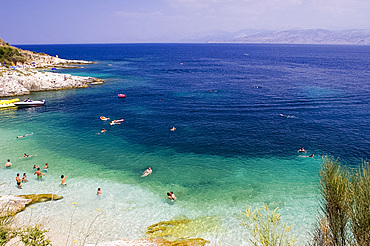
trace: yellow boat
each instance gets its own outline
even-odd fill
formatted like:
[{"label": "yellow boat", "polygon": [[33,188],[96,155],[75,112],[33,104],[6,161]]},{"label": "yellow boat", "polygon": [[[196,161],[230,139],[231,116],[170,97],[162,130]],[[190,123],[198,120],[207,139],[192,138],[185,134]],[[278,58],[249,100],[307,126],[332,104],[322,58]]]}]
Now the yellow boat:
[{"label": "yellow boat", "polygon": [[4,108],[15,107],[17,106],[13,103],[15,102],[19,102],[19,99],[17,98],[13,99],[7,100],[0,100],[0,108]]},{"label": "yellow boat", "polygon": [[16,102],[19,102],[19,98],[13,98],[15,99],[4,100],[0,100],[0,104],[8,104]]}]

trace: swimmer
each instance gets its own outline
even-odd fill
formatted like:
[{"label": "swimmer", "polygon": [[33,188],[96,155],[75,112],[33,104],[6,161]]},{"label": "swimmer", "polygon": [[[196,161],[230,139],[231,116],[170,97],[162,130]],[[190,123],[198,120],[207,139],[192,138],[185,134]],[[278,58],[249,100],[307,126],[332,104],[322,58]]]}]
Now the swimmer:
[{"label": "swimmer", "polygon": [[174,131],[177,129],[174,127],[173,127],[169,130]]},{"label": "swimmer", "polygon": [[36,169],[40,167],[35,165],[34,164],[33,169]]},{"label": "swimmer", "polygon": [[314,154],[312,154],[308,156],[298,156],[301,157],[310,158],[314,158]]},{"label": "swimmer", "polygon": [[110,118],[102,116],[100,116],[100,119],[103,120],[109,120]]},{"label": "swimmer", "polygon": [[24,158],[38,156],[36,155],[28,155],[25,153],[24,152],[23,157],[18,157],[20,158]]},{"label": "swimmer", "polygon": [[118,121],[114,120],[110,122],[110,125],[122,124]]},{"label": "swimmer", "polygon": [[41,172],[39,167],[38,169],[37,167],[37,171],[33,174],[35,175],[36,173],[37,177],[37,178],[41,179],[43,175],[44,176],[47,176]]},{"label": "swimmer", "polygon": [[28,182],[27,178],[26,173],[24,173],[22,178],[21,181],[24,182]]},{"label": "swimmer", "polygon": [[97,195],[101,195],[102,193],[102,192],[101,188],[98,188],[97,191]]},{"label": "swimmer", "polygon": [[17,186],[20,190],[21,188],[21,179],[19,177],[20,174],[18,172],[16,178]]},{"label": "swimmer", "polygon": [[66,183],[66,179],[68,176],[61,175],[61,185],[63,186],[68,185]]},{"label": "swimmer", "polygon": [[307,153],[307,152],[303,147],[301,148],[296,152],[303,152]]},{"label": "swimmer", "polygon": [[173,201],[177,198],[176,197],[172,191],[171,190],[168,194],[167,192],[168,200],[169,198],[172,202]]},{"label": "swimmer", "polygon": [[47,162],[44,167],[44,171],[48,171],[49,166]]},{"label": "swimmer", "polygon": [[145,170],[141,176],[142,177],[148,176],[148,175],[152,173],[152,171],[151,167],[147,167],[149,168]]},{"label": "swimmer", "polygon": [[12,166],[12,162],[11,164],[10,159],[8,159],[6,165],[5,163],[5,167],[10,168]]},{"label": "swimmer", "polygon": [[281,117],[291,118],[295,118],[295,116],[287,115],[280,114]]},{"label": "swimmer", "polygon": [[103,128],[100,133],[105,133],[107,131]]},{"label": "swimmer", "polygon": [[18,138],[22,138],[28,136],[33,135],[33,131],[31,134],[27,134],[19,136],[16,137]]}]

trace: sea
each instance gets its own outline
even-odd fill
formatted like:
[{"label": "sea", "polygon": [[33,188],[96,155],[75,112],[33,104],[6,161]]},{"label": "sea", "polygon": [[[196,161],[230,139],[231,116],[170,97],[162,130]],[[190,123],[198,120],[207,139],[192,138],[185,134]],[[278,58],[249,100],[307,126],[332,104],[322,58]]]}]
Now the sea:
[{"label": "sea", "polygon": [[[23,49],[40,52],[67,59],[79,59],[96,62],[73,69],[57,69],[52,72],[98,77],[106,82],[101,85],[91,85],[87,88],[39,92],[17,97],[21,100],[28,98],[47,101],[43,107],[7,109],[0,110],[0,158],[1,162],[0,195],[13,194],[53,193],[65,197],[57,201],[34,204],[15,216],[19,223],[38,224],[49,229],[48,236],[53,239],[54,245],[74,245],[93,244],[121,239],[133,240],[147,237],[147,227],[163,221],[189,219],[195,223],[173,228],[169,240],[200,237],[209,241],[208,245],[252,245],[250,239],[254,238],[243,223],[246,207],[260,208],[264,205],[280,214],[281,224],[292,225],[290,232],[295,238],[296,245],[305,245],[310,242],[312,232],[320,210],[320,192],[319,171],[324,157],[331,157],[351,168],[356,168],[370,158],[370,46],[249,44],[75,44],[71,45],[18,45]],[[47,162],[50,167],[42,180],[36,180],[33,165],[43,167]],[[16,173],[27,173],[28,181],[18,190],[15,180]],[[110,125],[108,121],[100,121],[100,116],[125,120],[120,124]],[[172,190],[177,198],[174,202],[168,201],[166,193]],[[140,176],[150,166],[154,172],[146,177]],[[60,184],[60,175],[68,176],[64,188]],[[8,170],[4,166],[8,158],[14,165]],[[303,147],[308,153],[296,152]],[[24,153],[34,156],[22,159]],[[101,195],[96,194],[98,187],[103,191]],[[119,98],[117,94],[125,94],[127,98]],[[34,133],[24,138],[15,137]]]}]

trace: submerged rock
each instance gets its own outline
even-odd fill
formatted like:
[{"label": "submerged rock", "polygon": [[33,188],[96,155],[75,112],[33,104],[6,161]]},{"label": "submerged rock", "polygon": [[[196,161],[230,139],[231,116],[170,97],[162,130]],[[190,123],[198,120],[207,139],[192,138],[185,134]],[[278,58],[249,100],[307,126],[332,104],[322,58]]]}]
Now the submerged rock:
[{"label": "submerged rock", "polygon": [[192,237],[195,237],[200,234],[212,233],[218,230],[217,228],[220,228],[220,223],[217,217],[213,216],[204,216],[194,219],[189,219],[185,217],[175,219],[168,221],[163,221],[155,224],[148,227],[146,233],[148,237],[153,238],[165,238],[172,241],[177,240],[188,239]]},{"label": "submerged rock", "polygon": [[193,238],[195,239],[190,239],[175,241],[169,241],[165,239],[145,239],[129,240],[125,240],[123,239],[111,242],[99,243],[98,242],[97,246],[151,246],[159,246],[157,245],[166,246],[203,246],[207,243],[209,243],[209,241],[207,241],[201,238]]},{"label": "submerged rock", "polygon": [[59,196],[55,194],[29,194],[25,195],[19,195],[19,197],[22,197],[26,199],[30,199],[32,200],[30,204],[29,205],[33,204],[34,203],[50,201],[55,200],[59,200],[63,198],[63,196]]},{"label": "submerged rock", "polygon": [[24,210],[27,206],[33,204],[33,203],[49,201],[62,199],[64,197],[53,194],[30,194],[26,195],[18,195],[20,196],[9,195],[1,196],[0,199],[0,217],[11,216],[12,216],[19,212]]}]

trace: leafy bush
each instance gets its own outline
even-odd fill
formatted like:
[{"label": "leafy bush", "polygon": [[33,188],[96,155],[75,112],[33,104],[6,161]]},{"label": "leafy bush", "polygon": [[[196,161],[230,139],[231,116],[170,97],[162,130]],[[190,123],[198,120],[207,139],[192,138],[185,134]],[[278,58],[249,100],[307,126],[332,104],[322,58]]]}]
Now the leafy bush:
[{"label": "leafy bush", "polygon": [[27,246],[45,246],[52,245],[50,241],[46,239],[44,234],[48,231],[40,229],[38,226],[31,227],[29,226],[24,229],[15,233],[19,236],[20,236],[22,242]]}]

